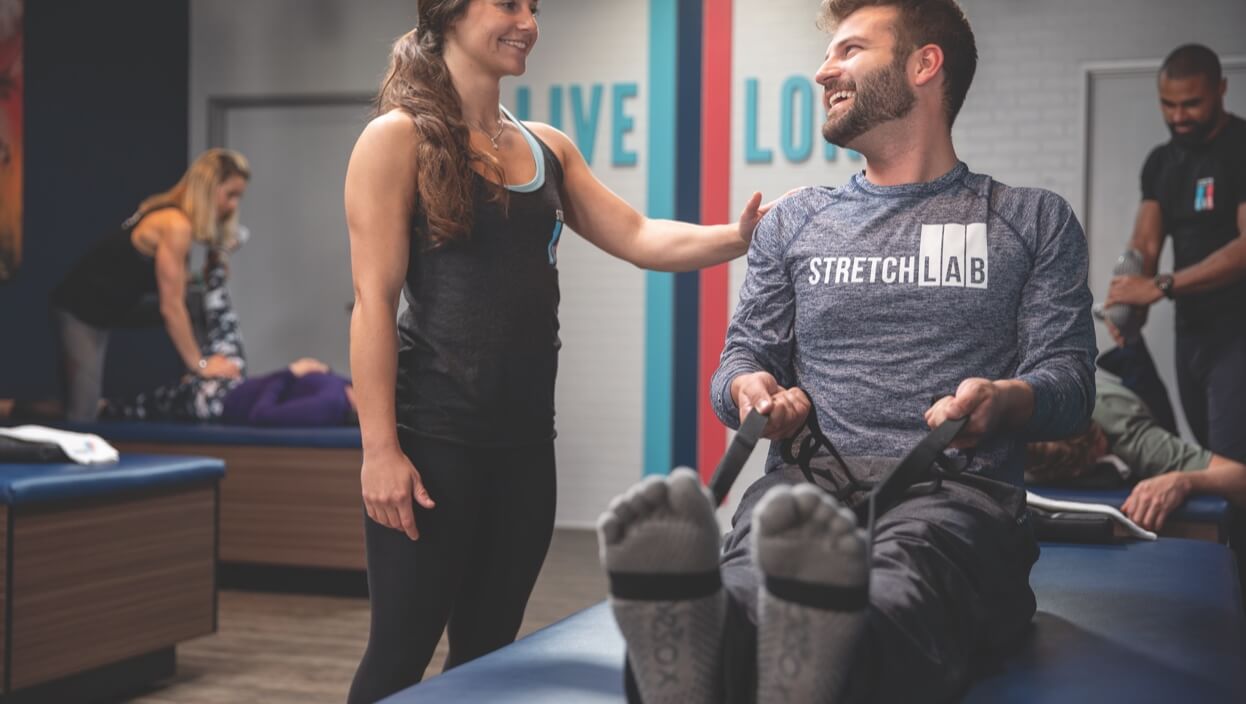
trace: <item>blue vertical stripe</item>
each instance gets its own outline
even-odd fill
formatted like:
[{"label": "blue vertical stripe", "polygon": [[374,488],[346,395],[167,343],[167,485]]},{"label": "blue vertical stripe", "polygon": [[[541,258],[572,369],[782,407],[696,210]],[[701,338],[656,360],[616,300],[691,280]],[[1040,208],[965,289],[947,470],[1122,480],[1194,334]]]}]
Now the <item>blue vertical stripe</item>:
[{"label": "blue vertical stripe", "polygon": [[525,86],[519,86],[516,91],[515,108],[514,113],[519,120],[523,121],[527,121],[531,120],[531,96],[529,87]]},{"label": "blue vertical stripe", "polygon": [[[647,214],[655,218],[671,218],[675,217],[676,181],[677,33],[678,11],[677,0],[650,0],[649,33],[650,37],[649,76]],[[674,276],[667,273],[647,272],[646,277],[646,318],[645,359],[644,472],[663,474],[670,470],[673,457],[673,390]]]},{"label": "blue vertical stripe", "polygon": [[[703,0],[678,0],[679,12],[677,27],[677,145],[675,218],[689,222],[699,222],[701,213],[701,121]],[[672,465],[697,467],[697,444],[700,308],[700,272],[688,272],[675,275],[674,298],[674,356]]]}]

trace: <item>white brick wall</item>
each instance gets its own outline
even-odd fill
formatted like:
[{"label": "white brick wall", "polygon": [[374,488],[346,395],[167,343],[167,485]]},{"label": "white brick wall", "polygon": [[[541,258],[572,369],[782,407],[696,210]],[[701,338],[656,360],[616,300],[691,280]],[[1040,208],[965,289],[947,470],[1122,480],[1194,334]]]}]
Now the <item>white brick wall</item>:
[{"label": "white brick wall", "polygon": [[[1246,55],[1246,3],[1241,0],[1201,0],[1195,4],[1150,0],[960,0],[974,29],[980,57],[977,75],[953,132],[958,153],[975,171],[987,173],[1006,183],[1047,188],[1067,198],[1084,220],[1085,208],[1081,202],[1083,66],[1092,62],[1163,58],[1170,50],[1185,42],[1202,42],[1222,55]],[[1158,109],[1140,119],[1158,120]],[[1138,174],[1128,173],[1121,176],[1135,181]]]}]

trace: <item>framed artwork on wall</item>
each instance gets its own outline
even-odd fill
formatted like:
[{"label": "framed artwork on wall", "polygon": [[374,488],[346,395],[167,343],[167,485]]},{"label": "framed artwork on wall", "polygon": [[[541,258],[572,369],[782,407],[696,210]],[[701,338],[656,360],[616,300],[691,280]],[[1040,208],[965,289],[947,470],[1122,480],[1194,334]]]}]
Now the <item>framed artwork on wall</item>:
[{"label": "framed artwork on wall", "polygon": [[12,278],[20,264],[22,251],[23,153],[23,0],[0,0],[0,284]]}]

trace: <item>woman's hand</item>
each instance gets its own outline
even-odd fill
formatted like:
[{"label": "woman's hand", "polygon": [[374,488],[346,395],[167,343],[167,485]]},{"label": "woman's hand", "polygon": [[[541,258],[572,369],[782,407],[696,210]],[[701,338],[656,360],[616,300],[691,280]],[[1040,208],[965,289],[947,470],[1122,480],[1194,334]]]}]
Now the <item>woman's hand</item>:
[{"label": "woman's hand", "polygon": [[413,501],[426,509],[433,509],[435,504],[425,488],[420,475],[406,456],[401,451],[393,451],[374,458],[365,455],[361,473],[362,494],[368,516],[379,525],[404,532],[412,541],[419,539],[419,532],[414,519]]},{"label": "woman's hand", "polygon": [[762,218],[783,198],[801,189],[791,189],[778,199],[762,204],[762,193],[754,192],[741,212],[738,224],[740,237],[746,244],[750,244],[755,228]]},{"label": "woman's hand", "polygon": [[204,364],[198,371],[200,376],[210,378],[224,378],[235,379],[241,377],[241,371],[238,366],[228,357],[218,354],[214,354],[204,359]]}]

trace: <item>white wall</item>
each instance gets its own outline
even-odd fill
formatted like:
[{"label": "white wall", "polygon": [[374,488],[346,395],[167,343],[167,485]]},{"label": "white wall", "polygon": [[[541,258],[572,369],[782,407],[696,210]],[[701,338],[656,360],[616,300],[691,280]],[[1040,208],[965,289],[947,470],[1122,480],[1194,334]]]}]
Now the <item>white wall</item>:
[{"label": "white wall", "polygon": [[[1169,51],[1186,42],[1204,43],[1223,56],[1246,53],[1246,3],[1239,0],[1205,0],[1195,3],[1178,3],[1159,0],[1115,0],[1111,2],[1076,0],[961,0],[974,29],[980,55],[978,72],[953,134],[961,157],[974,168],[1008,183],[1041,186],[1066,196],[1081,215],[1085,210],[1081,202],[1082,170],[1083,65],[1094,62],[1146,59],[1161,60]],[[1092,247],[1100,240],[1123,245],[1128,233],[1091,233]],[[1138,156],[1137,168],[1122,166],[1122,177],[1137,182],[1143,155]],[[1161,120],[1157,105],[1137,117],[1159,124]]]}]

